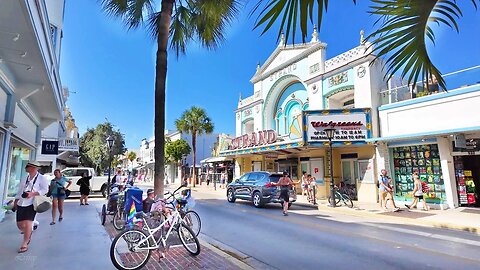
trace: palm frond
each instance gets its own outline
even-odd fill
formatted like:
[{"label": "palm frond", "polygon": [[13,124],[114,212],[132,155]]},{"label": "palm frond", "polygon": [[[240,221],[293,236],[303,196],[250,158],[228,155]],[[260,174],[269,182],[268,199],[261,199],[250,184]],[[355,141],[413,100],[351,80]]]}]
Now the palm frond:
[{"label": "palm frond", "polygon": [[[281,17],[280,26],[277,33],[277,42],[280,38],[285,27],[286,29],[286,42],[291,37],[293,43],[294,43],[298,25],[300,26],[302,41],[304,43],[308,34],[307,23],[309,21],[313,23],[315,7],[316,8],[317,22],[318,28],[320,29],[324,12],[327,12],[328,8],[328,0],[259,0],[250,13],[250,17],[258,12],[257,20],[256,18],[254,29],[264,25],[262,35],[270,29],[277,20]],[[352,1],[356,4],[356,0]]]},{"label": "palm frond", "polygon": [[225,37],[226,27],[232,23],[239,13],[239,9],[242,5],[243,1],[235,0],[192,0],[192,24],[196,37],[201,44],[208,49],[214,49],[216,48],[225,41]]},{"label": "palm frond", "polygon": [[130,29],[136,28],[143,24],[145,20],[149,18],[152,13],[154,12],[155,8],[154,9],[155,0],[101,0],[101,4],[104,11],[111,16],[120,18],[126,26]]},{"label": "palm frond", "polygon": [[[370,0],[375,4],[370,7],[369,13],[380,16],[376,23],[380,27],[366,38],[372,42],[377,58],[386,57],[386,75],[389,79],[395,73],[402,69],[401,75],[402,79],[408,76],[408,83],[414,85],[420,78],[424,81],[427,81],[427,90],[431,81],[437,80],[440,88],[446,89],[446,84],[439,70],[432,62],[427,51],[426,44],[426,37],[435,45],[435,36],[434,32],[430,26],[431,22],[440,25],[446,25],[457,31],[459,30],[456,20],[462,16],[462,12],[454,0],[424,0],[420,1],[402,0]],[[471,0],[476,9],[478,0]]]}]

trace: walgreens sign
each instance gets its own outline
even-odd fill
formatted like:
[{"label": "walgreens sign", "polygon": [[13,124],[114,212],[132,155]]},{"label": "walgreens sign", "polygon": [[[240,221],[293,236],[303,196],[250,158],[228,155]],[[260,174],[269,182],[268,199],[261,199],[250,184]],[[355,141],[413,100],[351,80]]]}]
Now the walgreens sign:
[{"label": "walgreens sign", "polygon": [[340,114],[318,115],[307,115],[307,122],[308,123],[307,130],[308,142],[320,142],[329,141],[324,130],[333,128],[336,129],[336,133],[332,141],[365,141],[368,137],[367,118],[365,113],[351,113],[347,114]]}]

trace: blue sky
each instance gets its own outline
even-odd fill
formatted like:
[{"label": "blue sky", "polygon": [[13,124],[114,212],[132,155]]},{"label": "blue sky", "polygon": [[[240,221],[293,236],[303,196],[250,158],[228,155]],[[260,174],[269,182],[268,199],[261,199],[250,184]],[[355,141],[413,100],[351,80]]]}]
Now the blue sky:
[{"label": "blue sky", "polygon": [[[128,31],[119,20],[109,17],[102,13],[97,0],[70,1],[66,1],[61,62],[61,71],[62,83],[72,92],[67,103],[71,110],[81,134],[88,128],[92,128],[107,119],[124,134],[127,148],[139,148],[140,139],[151,137],[153,134],[155,43],[143,29]],[[248,13],[244,11],[228,30],[226,42],[216,51],[209,51],[194,44],[188,47],[187,54],[176,59],[174,53],[170,52],[168,62],[166,129],[174,129],[174,122],[183,111],[194,105],[205,108],[215,125],[215,132],[235,133],[235,115],[233,111],[237,106],[240,91],[244,97],[253,95],[253,85],[249,82],[255,71],[257,62],[263,63],[277,46],[276,31],[271,31],[262,36],[260,30],[253,30],[254,18],[249,18]],[[436,46],[430,49],[431,57],[443,73],[445,73],[480,64],[480,13],[475,11],[467,1],[460,1],[464,7],[464,17],[459,20],[460,34],[444,26],[436,29]],[[333,57],[357,46],[359,42],[359,31],[363,29],[370,34],[375,18],[366,13],[369,1],[362,1],[356,6],[347,1],[330,1],[329,9],[324,19],[320,32],[320,40],[327,43],[327,58]],[[252,2],[257,1],[250,1],[245,11],[250,11]]]}]

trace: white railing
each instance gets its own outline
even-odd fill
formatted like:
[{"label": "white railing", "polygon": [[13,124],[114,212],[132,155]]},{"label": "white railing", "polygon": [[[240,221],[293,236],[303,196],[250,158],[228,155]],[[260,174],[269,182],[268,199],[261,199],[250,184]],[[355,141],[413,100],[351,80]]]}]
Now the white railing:
[{"label": "white railing", "polygon": [[[429,89],[427,90],[425,81],[419,81],[415,83],[415,87],[408,84],[381,91],[380,94],[380,100],[382,105],[394,103],[402,101],[434,94],[444,93],[444,91],[438,89],[438,85],[429,83]],[[453,90],[473,85],[480,84],[480,65],[441,75],[449,90]]]},{"label": "white railing", "polygon": [[58,139],[59,143],[59,147],[58,145],[59,151],[79,151],[79,139],[77,138],[60,138]]}]

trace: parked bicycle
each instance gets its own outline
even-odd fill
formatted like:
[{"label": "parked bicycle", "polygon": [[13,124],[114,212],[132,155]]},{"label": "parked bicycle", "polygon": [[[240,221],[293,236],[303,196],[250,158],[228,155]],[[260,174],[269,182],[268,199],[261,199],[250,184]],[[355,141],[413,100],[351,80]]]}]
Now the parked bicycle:
[{"label": "parked bicycle", "polygon": [[135,228],[128,228],[116,236],[111,244],[110,253],[110,257],[112,262],[117,269],[128,270],[134,270],[142,268],[146,264],[150,258],[152,251],[161,249],[168,250],[168,240],[173,230],[175,229],[181,242],[184,247],[191,255],[196,256],[200,253],[200,246],[199,241],[192,229],[184,222],[175,204],[179,203],[175,198],[175,193],[185,185],[183,185],[172,193],[168,192],[170,196],[163,201],[168,208],[172,213],[156,227],[152,228],[149,224],[149,218],[154,215],[158,215],[158,211],[154,211],[148,214],[141,212],[135,216],[140,219],[141,229]]},{"label": "parked bicycle", "polygon": [[190,208],[194,206],[189,205],[189,200],[191,200],[191,191],[192,190],[188,189],[181,193],[183,193],[184,197],[183,199],[177,199],[177,208],[181,215],[183,220],[192,230],[195,234],[197,236],[199,235],[201,228],[201,220],[199,214],[195,211]]},{"label": "parked bicycle", "polygon": [[[346,194],[340,192],[338,187],[336,186],[334,186],[335,204],[335,206],[337,206],[341,203],[339,202],[343,202],[343,204],[350,208],[353,208],[353,202],[350,197]],[[331,196],[329,196],[328,199],[329,204],[331,205]]]}]

